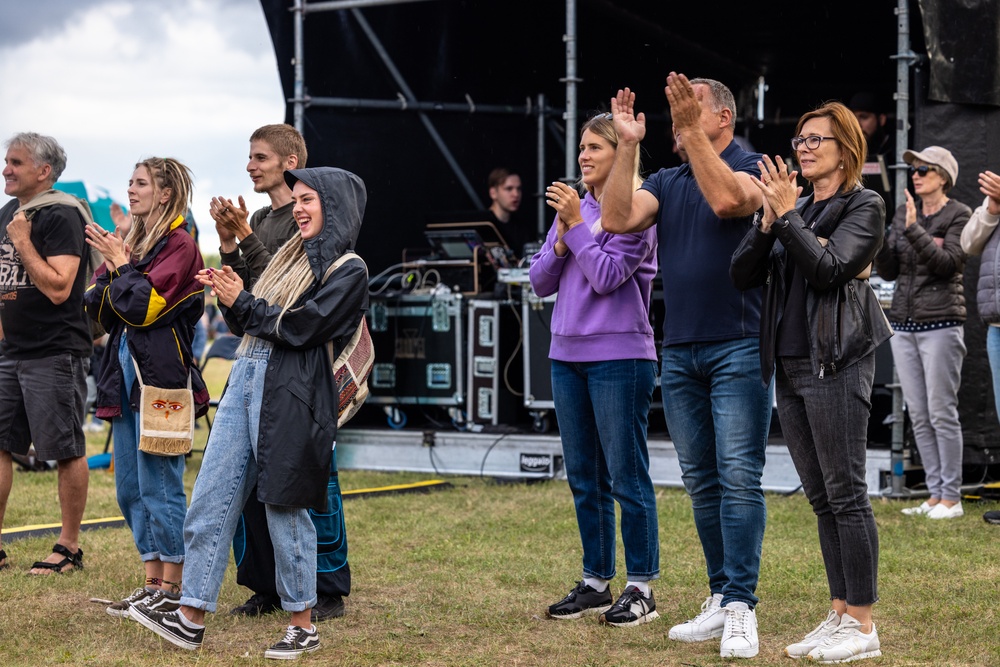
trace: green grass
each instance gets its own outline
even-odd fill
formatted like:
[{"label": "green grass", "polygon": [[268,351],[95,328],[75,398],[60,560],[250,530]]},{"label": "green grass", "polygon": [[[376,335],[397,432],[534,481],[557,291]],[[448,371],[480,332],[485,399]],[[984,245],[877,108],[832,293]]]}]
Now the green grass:
[{"label": "green grass", "polygon": [[[603,628],[592,619],[560,622],[545,619],[544,608],[564,595],[579,576],[581,554],[571,498],[567,483],[497,484],[483,478],[447,478],[454,487],[429,493],[350,499],[345,504],[353,582],[347,616],[320,625],[322,650],[299,660],[303,665],[602,665],[721,665],[717,642],[681,644],[666,640],[668,626],[694,615],[707,592],[703,560],[686,494],[676,489],[658,489],[662,578],[654,584],[660,620],[637,628]],[[24,572],[32,561],[47,554],[53,538],[34,538],[5,543],[14,567],[0,574],[0,665],[263,665],[262,650],[278,639],[286,619],[280,615],[251,620],[232,618],[225,612],[248,597],[229,568],[219,601],[220,613],[208,616],[205,648],[193,654],[174,648],[130,622],[111,618],[90,597],[119,598],[140,583],[141,569],[127,528],[89,530],[82,537],[87,569],[63,576],[31,577]],[[984,524],[979,515],[998,504],[968,505],[964,519],[938,522],[900,515],[900,501],[874,501],[881,542],[880,602],[875,611],[885,656],[870,665],[1000,665],[1000,621],[996,609],[1000,529]],[[794,665],[782,653],[783,646],[798,639],[826,616],[827,592],[813,516],[803,496],[768,496],[768,525],[759,588],[760,656],[737,665]],[[58,522],[54,473],[16,473],[6,527]],[[86,518],[118,516],[112,474],[93,471]],[[430,479],[421,474],[342,471],[345,490]],[[198,454],[191,461],[186,479],[190,485],[201,460]],[[616,593],[623,587],[623,574],[612,584]],[[98,435],[92,448],[104,448]]]}]

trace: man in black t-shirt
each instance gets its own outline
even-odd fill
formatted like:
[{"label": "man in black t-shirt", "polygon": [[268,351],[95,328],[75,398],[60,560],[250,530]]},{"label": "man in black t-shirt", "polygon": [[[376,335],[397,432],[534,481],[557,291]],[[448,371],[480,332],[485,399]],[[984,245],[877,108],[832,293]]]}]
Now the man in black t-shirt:
[{"label": "man in black t-shirt", "polygon": [[[15,198],[0,209],[0,321],[4,336],[0,346],[0,527],[12,484],[12,453],[24,455],[33,442],[39,460],[57,460],[62,523],[60,535],[50,555],[32,566],[31,574],[52,574],[84,566],[78,537],[88,491],[88,468],[82,427],[92,341],[89,324],[83,309],[89,251],[84,239],[87,211],[70,196],[51,190],[66,165],[65,152],[53,138],[24,132],[8,140],[3,172],[6,194]],[[7,553],[0,547],[0,570],[8,565]]]}]

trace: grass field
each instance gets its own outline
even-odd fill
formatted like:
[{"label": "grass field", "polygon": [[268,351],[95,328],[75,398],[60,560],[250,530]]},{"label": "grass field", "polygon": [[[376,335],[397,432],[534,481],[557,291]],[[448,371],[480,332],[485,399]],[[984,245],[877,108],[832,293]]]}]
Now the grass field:
[{"label": "grass field", "polygon": [[[667,640],[669,626],[695,614],[707,592],[703,560],[686,494],[677,489],[657,489],[660,522],[662,578],[654,585],[660,619],[641,627],[621,629],[600,626],[592,617],[576,621],[546,620],[544,607],[562,597],[580,576],[580,548],[570,492],[565,482],[514,484],[464,477],[447,479],[452,487],[430,493],[350,499],[345,505],[353,583],[345,617],[320,624],[321,650],[298,661],[307,665],[581,665],[721,665],[717,642],[681,644]],[[219,598],[220,613],[208,616],[205,647],[195,654],[177,649],[130,622],[112,618],[91,597],[118,599],[140,583],[142,571],[127,528],[85,531],[82,541],[87,569],[62,576],[32,577],[25,573],[31,562],[48,554],[52,536],[4,542],[13,566],[0,574],[0,667],[47,665],[264,665],[262,651],[281,636],[285,620],[281,614],[252,620],[231,618],[225,611],[245,600],[249,591],[236,586],[231,566]],[[875,509],[881,540],[880,601],[875,614],[885,655],[869,665],[1000,665],[1000,615],[996,612],[1000,571],[1000,528],[983,523],[980,514],[998,504],[968,505],[965,518],[940,522],[900,515],[898,501],[876,500]],[[770,496],[759,589],[760,656],[736,664],[793,665],[781,651],[825,617],[827,592],[813,517],[803,496]],[[16,474],[5,527],[58,522],[55,472]],[[93,470],[86,519],[118,516],[111,473]],[[343,471],[341,477],[345,490],[430,479],[424,474]],[[189,462],[189,491],[201,459],[197,454]],[[620,577],[611,585],[617,595],[625,581],[619,544]],[[92,451],[103,450],[103,437],[93,435]]]}]

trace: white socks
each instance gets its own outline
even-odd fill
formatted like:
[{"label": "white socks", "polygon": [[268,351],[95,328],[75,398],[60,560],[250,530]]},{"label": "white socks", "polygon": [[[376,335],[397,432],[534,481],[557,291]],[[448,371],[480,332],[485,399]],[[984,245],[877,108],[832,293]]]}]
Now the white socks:
[{"label": "white socks", "polygon": [[585,585],[590,587],[599,592],[606,590],[610,581],[602,579],[589,577],[584,577],[583,581]]}]

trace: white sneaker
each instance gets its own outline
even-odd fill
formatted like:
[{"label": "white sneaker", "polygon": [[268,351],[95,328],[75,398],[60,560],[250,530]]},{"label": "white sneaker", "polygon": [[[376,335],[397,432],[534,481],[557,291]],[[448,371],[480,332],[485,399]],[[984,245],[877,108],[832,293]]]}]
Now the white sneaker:
[{"label": "white sneaker", "polygon": [[922,504],[916,507],[910,507],[902,509],[901,513],[905,515],[924,515],[929,513],[937,505],[930,505],[926,500]]},{"label": "white sneaker", "polygon": [[809,659],[822,664],[840,663],[881,656],[880,644],[876,628],[873,623],[871,634],[861,633],[861,623],[846,613],[841,618],[840,625],[834,633],[825,639],[808,654]]},{"label": "white sneaker", "polygon": [[756,656],[759,650],[759,644],[755,611],[742,602],[733,602],[722,608],[725,613],[725,623],[720,648],[720,655],[724,658],[750,658]]},{"label": "white sneaker", "polygon": [[722,636],[725,623],[725,612],[721,609],[722,594],[714,594],[707,598],[701,607],[701,611],[697,616],[671,628],[668,635],[671,640],[686,642],[699,642]]},{"label": "white sneaker", "polygon": [[796,659],[805,657],[825,639],[833,634],[838,628],[840,624],[840,617],[835,611],[831,609],[828,614],[827,618],[818,626],[806,635],[802,641],[790,645],[785,648],[785,655],[791,658]]},{"label": "white sneaker", "polygon": [[960,517],[964,515],[964,511],[961,502],[959,502],[949,508],[942,503],[938,503],[930,512],[927,513],[927,519],[951,519]]}]

